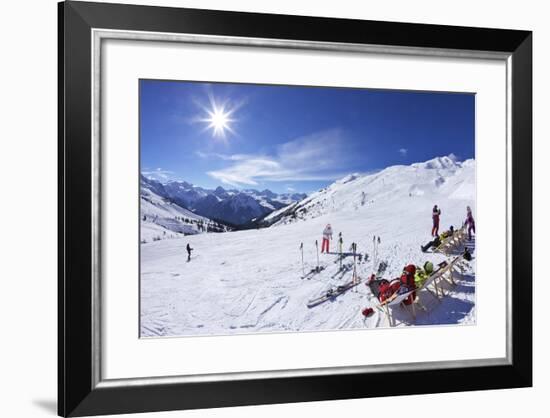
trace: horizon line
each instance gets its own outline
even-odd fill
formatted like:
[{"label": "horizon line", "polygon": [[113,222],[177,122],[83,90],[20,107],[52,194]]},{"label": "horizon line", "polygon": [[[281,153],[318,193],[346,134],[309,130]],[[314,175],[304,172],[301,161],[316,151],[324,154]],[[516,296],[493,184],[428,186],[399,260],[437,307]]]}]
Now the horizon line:
[{"label": "horizon line", "polygon": [[[204,187],[179,178],[167,178],[164,182],[149,175],[153,174],[157,171],[153,170],[144,171],[140,169],[139,174],[146,178],[146,179],[154,181],[164,186],[171,183],[186,183],[190,185],[194,188],[200,188],[206,190],[215,190],[220,188],[226,191],[252,191],[261,192],[266,191],[277,194],[309,194],[318,190],[300,192],[296,190],[277,193],[274,192],[267,187],[260,188],[248,187],[244,187],[240,188],[232,185],[231,188],[224,187],[220,181],[219,185],[214,188]],[[470,160],[475,161],[475,156],[471,158],[467,158],[462,160],[456,160],[456,156],[451,152],[449,155],[437,156],[424,161],[420,161],[409,164],[395,164],[389,165],[383,168],[378,168],[362,172],[358,171],[351,171],[344,175],[333,180],[327,180],[327,184],[332,184],[343,179],[348,176],[353,175],[366,176],[376,174],[386,169],[403,166],[412,166],[415,164],[427,163],[434,160],[447,157],[457,163],[463,163]],[[165,170],[157,169],[158,173],[172,173]],[[296,181],[308,181],[306,180],[293,180]]]}]

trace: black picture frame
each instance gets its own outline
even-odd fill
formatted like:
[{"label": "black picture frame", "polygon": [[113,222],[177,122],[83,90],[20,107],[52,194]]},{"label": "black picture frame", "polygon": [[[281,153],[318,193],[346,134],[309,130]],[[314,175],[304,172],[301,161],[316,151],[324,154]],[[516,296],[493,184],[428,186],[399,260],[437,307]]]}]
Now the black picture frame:
[{"label": "black picture frame", "polygon": [[[311,401],[522,387],[532,386],[532,32],[524,31],[294,16],[67,1],[58,5],[59,32],[58,73],[59,96],[58,109],[59,140],[58,211],[58,321],[58,413],[62,416],[77,416]],[[512,70],[510,79],[512,96],[510,120],[511,132],[511,237],[511,303],[513,307],[511,318],[512,361],[506,365],[381,372],[225,381],[142,385],[102,386],[94,383],[93,329],[92,246],[92,171],[91,83],[92,69],[91,32],[92,28],[213,35],[354,44],[503,52],[509,55]],[[413,379],[415,385],[391,385],[402,378]]]}]

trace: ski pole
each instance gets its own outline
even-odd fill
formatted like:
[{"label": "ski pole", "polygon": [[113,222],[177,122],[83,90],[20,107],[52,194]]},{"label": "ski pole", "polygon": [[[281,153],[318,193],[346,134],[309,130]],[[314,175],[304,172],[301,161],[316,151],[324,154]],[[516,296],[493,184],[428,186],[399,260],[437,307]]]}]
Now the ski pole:
[{"label": "ski pole", "polygon": [[376,243],[376,239],[374,242],[375,248],[375,271],[377,268],[376,264],[378,263],[378,248]]},{"label": "ski pole", "polygon": [[[357,254],[357,244],[354,242],[351,246],[353,250],[353,274],[352,283],[355,284],[357,279],[357,269],[355,263],[355,254]],[[357,291],[357,289],[354,290]]]},{"label": "ski pole", "polygon": [[319,255],[318,246],[318,242],[316,239],[315,243],[316,247],[317,265],[316,270],[319,271]]},{"label": "ski pole", "polygon": [[377,270],[378,267],[378,263],[379,265],[378,260],[379,260],[378,257],[378,243],[376,243],[376,266],[375,266]]},{"label": "ski pole", "polygon": [[341,271],[342,268],[343,255],[342,252],[343,243],[341,240],[340,243],[340,254],[339,267]]},{"label": "ski pole", "polygon": [[303,249],[303,241],[300,246],[301,255],[302,269],[303,276],[305,276],[304,266]]},{"label": "ski pole", "polygon": [[340,231],[339,236],[339,265],[340,271],[342,268],[342,262],[343,254],[342,256],[343,242],[342,234]]},{"label": "ski pole", "polygon": [[372,269],[376,274],[376,238],[373,234],[372,241]]},{"label": "ski pole", "polygon": [[378,262],[378,254],[379,248],[381,241],[379,236],[378,235],[377,242],[377,264]]}]

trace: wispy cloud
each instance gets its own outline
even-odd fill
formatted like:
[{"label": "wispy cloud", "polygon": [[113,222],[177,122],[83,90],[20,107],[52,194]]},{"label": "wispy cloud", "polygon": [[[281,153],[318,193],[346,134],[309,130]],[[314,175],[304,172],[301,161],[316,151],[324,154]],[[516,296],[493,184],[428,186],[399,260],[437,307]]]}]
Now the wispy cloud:
[{"label": "wispy cloud", "polygon": [[228,155],[217,153],[209,153],[200,151],[196,151],[195,154],[201,158],[204,159],[219,159],[227,161],[239,161],[247,159],[250,156],[246,154],[238,154]]},{"label": "wispy cloud", "polygon": [[149,178],[159,181],[166,181],[172,179],[174,174],[175,174],[173,171],[165,170],[161,168],[157,168],[155,169],[144,169],[142,172],[143,175]]},{"label": "wispy cloud", "polygon": [[279,163],[266,157],[257,156],[259,157],[250,156],[250,158],[241,161],[225,169],[214,171],[209,171],[207,174],[223,183],[234,186],[249,185],[257,185],[259,180],[264,179],[273,179],[283,173],[283,169]]},{"label": "wispy cloud", "polygon": [[404,148],[400,148],[398,151],[400,155],[404,157],[405,156],[407,155],[408,151],[408,149]]},{"label": "wispy cloud", "polygon": [[210,176],[223,183],[238,187],[243,185],[254,186],[263,181],[288,181],[325,180],[334,180],[347,174],[352,152],[345,149],[341,131],[336,129],[316,133],[287,142],[278,146],[274,155],[260,155],[238,154],[232,155],[204,154],[200,157],[209,158],[215,157],[234,162],[224,169],[207,172]]}]

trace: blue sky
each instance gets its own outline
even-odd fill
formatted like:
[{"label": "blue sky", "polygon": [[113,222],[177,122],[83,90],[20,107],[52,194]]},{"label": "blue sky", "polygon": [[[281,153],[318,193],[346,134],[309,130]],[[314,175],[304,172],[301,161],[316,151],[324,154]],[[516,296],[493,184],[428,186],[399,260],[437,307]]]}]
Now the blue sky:
[{"label": "blue sky", "polygon": [[414,163],[453,153],[459,160],[474,158],[475,112],[475,95],[464,94],[315,87],[282,86],[140,80],[140,132],[141,172],[160,181],[183,180],[206,188],[269,189],[276,192],[312,192],[352,172],[371,172],[393,165]]}]

